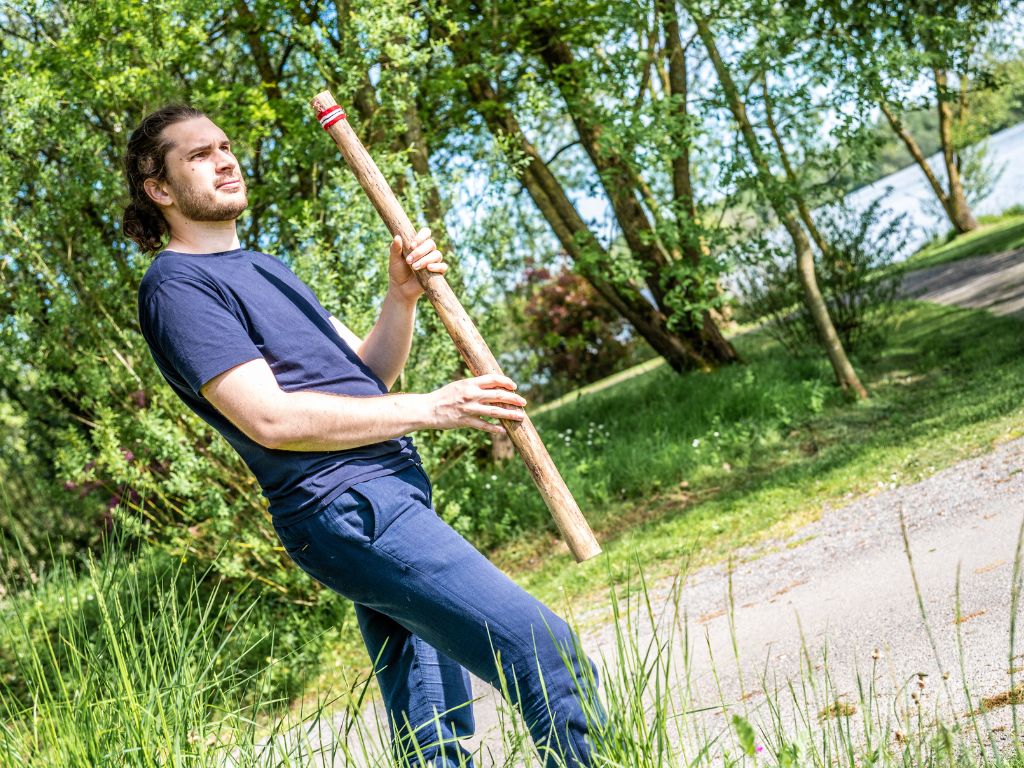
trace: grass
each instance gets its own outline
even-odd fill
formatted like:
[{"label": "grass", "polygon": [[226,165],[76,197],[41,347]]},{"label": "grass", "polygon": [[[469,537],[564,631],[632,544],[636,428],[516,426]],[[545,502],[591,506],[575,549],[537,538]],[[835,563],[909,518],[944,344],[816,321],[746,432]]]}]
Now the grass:
[{"label": "grass", "polygon": [[[1021,321],[976,311],[907,302],[896,316],[885,348],[856,360],[873,397],[862,405],[849,403],[830,382],[826,362],[815,359],[793,360],[763,335],[751,334],[736,340],[747,365],[680,377],[661,367],[543,414],[536,422],[555,460],[596,531],[619,578],[634,561],[653,579],[671,574],[688,558],[698,565],[720,559],[739,548],[783,535],[816,518],[825,504],[841,504],[845,498],[920,479],[952,463],[989,450],[996,443],[1024,434],[1024,356],[1020,356]],[[598,564],[575,565],[557,539],[523,469],[513,462],[478,480],[476,488],[493,495],[472,507],[484,518],[493,508],[542,532],[522,530],[515,540],[492,551],[492,557],[544,600],[559,602],[565,592],[578,598],[592,592]]]},{"label": "grass", "polygon": [[[164,572],[157,614],[145,607],[150,585],[122,555],[114,551],[89,565],[83,578],[64,567],[0,604],[0,640],[20,647],[21,691],[0,685],[0,764],[10,768],[92,768],[96,766],[187,766],[191,767],[371,765],[396,768],[408,765],[390,759],[381,732],[357,713],[370,681],[365,679],[336,694],[324,689],[311,709],[283,713],[268,721],[260,712],[274,704],[264,697],[276,661],[269,659],[251,674],[240,673],[248,664],[246,647],[231,653],[218,638],[221,600],[201,598],[201,575],[191,578],[174,569]],[[755,705],[746,697],[719,686],[717,694],[697,694],[692,664],[694,641],[679,602],[681,579],[677,579],[664,615],[654,603],[643,574],[632,572],[623,591],[610,585],[606,596],[614,611],[612,653],[598,666],[607,721],[592,724],[597,765],[645,768],[772,766],[781,768],[873,765],[879,768],[972,768],[976,766],[1024,767],[1016,718],[1012,722],[1016,748],[1011,754],[996,745],[989,711],[1020,704],[1016,689],[999,701],[983,699],[975,710],[967,686],[962,697],[947,686],[927,708],[912,685],[882,697],[878,687],[882,675],[876,657],[870,670],[856,675],[856,695],[840,696],[827,650],[804,647],[799,673],[792,679],[779,681],[766,671],[753,682],[766,693]],[[103,618],[98,632],[82,633],[79,606],[69,598],[57,608],[62,629],[52,644],[35,642],[39,610],[57,594],[72,595],[81,589],[92,595]],[[539,768],[539,760],[520,721],[506,705],[497,712],[503,764]],[[480,767],[500,764],[481,745],[473,756]],[[1010,600],[1016,605],[1021,571],[1018,547]],[[244,607],[235,631],[245,635],[252,604]],[[728,671],[713,664],[710,670],[716,681]]]},{"label": "grass", "polygon": [[902,271],[907,271],[932,267],[968,258],[1020,248],[1024,248],[1024,213],[1010,213],[999,216],[980,218],[981,227],[973,232],[951,239],[947,238],[925,247],[897,266]]}]

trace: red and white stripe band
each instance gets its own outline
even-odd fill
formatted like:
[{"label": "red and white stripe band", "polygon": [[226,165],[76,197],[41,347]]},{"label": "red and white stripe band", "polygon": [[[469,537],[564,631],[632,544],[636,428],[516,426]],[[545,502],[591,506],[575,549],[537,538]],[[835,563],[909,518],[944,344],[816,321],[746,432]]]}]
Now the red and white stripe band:
[{"label": "red and white stripe band", "polygon": [[321,125],[326,130],[336,123],[346,118],[346,114],[342,108],[336,105],[328,108],[318,114],[317,118]]}]

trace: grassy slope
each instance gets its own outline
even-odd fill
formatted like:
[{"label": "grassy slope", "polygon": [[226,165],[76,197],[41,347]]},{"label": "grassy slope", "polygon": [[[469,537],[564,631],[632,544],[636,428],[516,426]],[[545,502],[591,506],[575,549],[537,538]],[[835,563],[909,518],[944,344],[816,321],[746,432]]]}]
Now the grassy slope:
[{"label": "grassy slope", "polygon": [[[1024,434],[1024,357],[1020,356],[1022,322],[973,311],[919,304],[906,306],[885,350],[858,362],[873,395],[867,404],[847,404],[828,384],[826,369],[815,361],[790,361],[763,337],[753,336],[738,342],[749,364],[707,376],[675,377],[664,368],[575,403],[540,421],[544,433],[596,417],[615,418],[614,439],[623,449],[607,449],[593,459],[595,476],[630,477],[639,472],[659,492],[588,511],[608,554],[606,561],[576,566],[552,544],[535,539],[499,551],[495,557],[525,585],[547,600],[557,600],[562,589],[581,596],[605,583],[608,570],[618,579],[632,563],[654,576],[676,572],[690,558],[693,565],[723,557],[739,546],[790,530],[818,516],[823,506],[894,483],[912,482],[961,459],[989,450],[994,443]],[[692,447],[698,433],[673,431],[672,420],[679,412],[722,416],[718,447]]]},{"label": "grassy slope", "polygon": [[1024,215],[1018,214],[984,219],[981,227],[973,232],[956,238],[948,242],[927,246],[900,264],[899,268],[907,271],[930,267],[977,256],[1015,249],[1024,248]]},{"label": "grassy slope", "polygon": [[[873,393],[870,402],[856,405],[845,402],[830,384],[824,360],[793,361],[767,339],[751,333],[735,341],[750,364],[705,376],[677,377],[666,368],[646,369],[641,376],[622,375],[613,388],[591,385],[582,399],[570,393],[561,407],[539,415],[537,421],[547,440],[610,418],[615,420],[614,441],[626,449],[602,449],[600,457],[585,457],[587,471],[605,486],[619,481],[625,489],[619,501],[604,502],[578,475],[579,463],[571,456],[558,456],[563,447],[557,438],[553,452],[604,544],[608,557],[599,565],[575,566],[552,538],[531,537],[493,553],[494,558],[543,599],[556,600],[563,591],[584,595],[604,584],[606,571],[620,577],[630,563],[643,565],[645,572],[665,574],[678,570],[689,557],[695,564],[727,556],[734,548],[799,526],[819,515],[822,507],[887,484],[911,482],[1024,432],[1022,397],[1021,322],[966,310],[907,304],[885,349],[857,360]],[[921,268],[1024,246],[1024,214],[985,219],[980,230],[922,250],[905,263],[905,268]]]}]

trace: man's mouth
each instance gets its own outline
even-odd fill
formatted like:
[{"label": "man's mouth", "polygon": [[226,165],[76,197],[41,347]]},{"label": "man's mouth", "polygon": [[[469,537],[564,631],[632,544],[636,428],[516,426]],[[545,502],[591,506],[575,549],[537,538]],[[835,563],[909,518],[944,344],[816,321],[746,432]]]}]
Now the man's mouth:
[{"label": "man's mouth", "polygon": [[241,179],[230,179],[217,184],[216,189],[237,189],[241,187]]}]

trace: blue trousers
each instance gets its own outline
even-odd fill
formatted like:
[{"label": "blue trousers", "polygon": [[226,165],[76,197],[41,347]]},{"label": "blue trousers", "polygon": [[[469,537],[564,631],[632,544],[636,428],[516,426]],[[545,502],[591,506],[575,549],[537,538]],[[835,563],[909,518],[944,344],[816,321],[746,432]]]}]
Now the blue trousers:
[{"label": "blue trousers", "polygon": [[360,630],[371,658],[391,723],[392,742],[398,764],[460,765],[473,765],[457,739],[474,734],[469,672],[508,692],[512,703],[518,708],[546,765],[591,766],[588,725],[604,719],[596,694],[596,668],[580,651],[578,640],[564,621],[507,577],[438,517],[432,507],[430,482],[421,468],[414,466],[394,474],[357,484],[311,517],[276,530],[289,556],[313,578],[353,601]]}]

